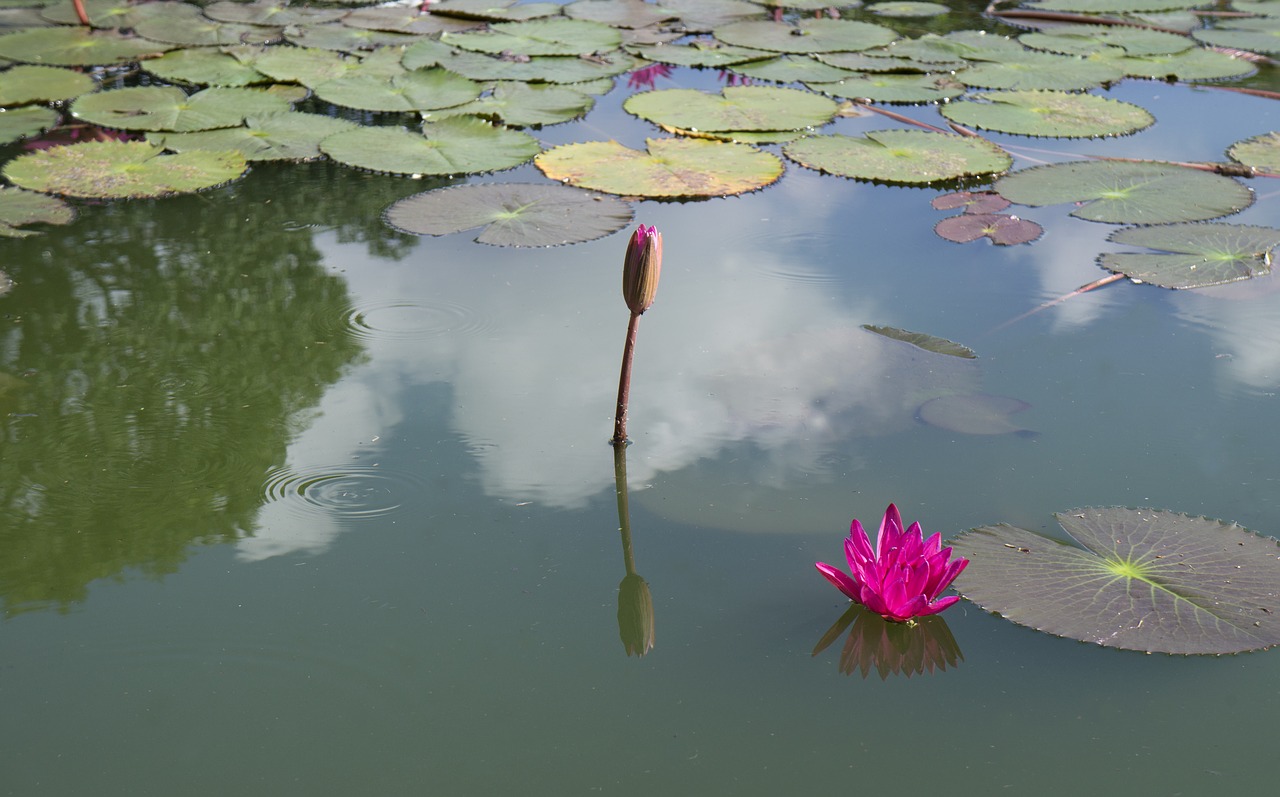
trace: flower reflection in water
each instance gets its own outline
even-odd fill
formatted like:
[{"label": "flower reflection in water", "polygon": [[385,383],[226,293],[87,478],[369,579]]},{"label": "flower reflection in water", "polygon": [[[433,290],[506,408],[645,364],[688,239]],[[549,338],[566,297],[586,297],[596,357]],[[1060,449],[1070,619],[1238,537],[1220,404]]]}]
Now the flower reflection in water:
[{"label": "flower reflection in water", "polygon": [[816,656],[828,647],[848,629],[849,633],[839,659],[840,671],[849,676],[858,670],[865,679],[874,669],[884,681],[891,675],[911,676],[954,668],[963,660],[962,652],[945,619],[937,615],[918,619],[914,625],[890,622],[861,606],[854,603],[820,639],[811,655]]},{"label": "flower reflection in water", "polygon": [[627,81],[628,87],[632,89],[653,89],[658,78],[670,78],[672,71],[672,66],[662,63],[655,63],[633,71],[628,74]]}]

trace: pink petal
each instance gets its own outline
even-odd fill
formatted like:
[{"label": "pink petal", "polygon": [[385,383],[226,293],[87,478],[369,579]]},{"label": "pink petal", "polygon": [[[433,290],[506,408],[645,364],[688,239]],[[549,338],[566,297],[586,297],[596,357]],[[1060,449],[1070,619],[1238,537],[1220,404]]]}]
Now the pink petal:
[{"label": "pink petal", "polygon": [[861,602],[859,598],[860,593],[858,583],[840,570],[822,562],[818,562],[814,565],[824,577],[850,599]]},{"label": "pink petal", "polygon": [[876,545],[875,549],[878,554],[887,547],[896,547],[903,532],[902,520],[898,509],[895,504],[891,503],[886,510],[877,534]]},{"label": "pink petal", "polygon": [[951,606],[960,600],[960,597],[954,595],[941,598],[927,605],[917,616],[926,616],[936,614]]}]

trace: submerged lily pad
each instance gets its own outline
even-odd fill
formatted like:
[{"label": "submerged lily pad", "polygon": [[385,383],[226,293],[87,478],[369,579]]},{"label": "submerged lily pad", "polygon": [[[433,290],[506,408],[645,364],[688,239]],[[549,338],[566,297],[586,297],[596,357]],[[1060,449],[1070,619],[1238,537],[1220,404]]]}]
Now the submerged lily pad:
[{"label": "submerged lily pad", "polygon": [[835,101],[807,92],[793,89],[753,86],[725,87],[719,96],[692,89],[673,89],[650,91],[633,95],[624,102],[624,110],[662,126],[700,131],[749,131],[794,130],[825,125],[834,118],[837,108]]},{"label": "submerged lily pad", "polygon": [[208,150],[237,150],[249,161],[287,160],[304,161],[324,157],[319,148],[319,142],[328,136],[358,127],[355,123],[342,119],[317,114],[290,112],[283,112],[247,118],[245,126],[186,133],[151,133],[146,136],[148,141],[173,151]]},{"label": "submerged lily pad", "polygon": [[631,150],[615,141],[575,143],[557,147],[540,154],[534,161],[547,177],[581,187],[626,196],[665,197],[701,197],[735,195],[759,189],[776,181],[783,173],[779,158],[744,144],[682,138],[678,139],[647,139],[648,151]]},{"label": "submerged lily pad", "polygon": [[954,551],[972,562],[956,583],[957,590],[967,599],[1014,622],[1055,635],[1115,648],[1174,654],[1221,654],[1263,649],[1280,644],[1280,548],[1275,541],[1223,521],[1158,510],[1114,508],[1080,508],[1054,517],[1080,548],[1024,529],[1004,525],[986,526],[963,533],[953,543]]},{"label": "submerged lily pad", "polygon": [[783,151],[787,157],[809,168],[846,177],[895,183],[921,184],[956,179],[962,177],[1002,172],[1010,167],[1012,159],[1005,151],[985,139],[916,130],[877,130],[860,137],[840,135],[811,136],[787,145]]},{"label": "submerged lily pad", "polygon": [[1039,206],[1071,202],[1083,204],[1070,215],[1094,221],[1136,224],[1158,224],[1213,219],[1240,211],[1252,204],[1253,196],[1249,189],[1234,179],[1198,170],[1160,163],[1137,163],[1102,161],[1080,161],[1033,167],[1002,177],[993,188],[1015,204]]},{"label": "submerged lily pad", "polygon": [[75,210],[58,198],[10,187],[0,187],[0,237],[25,237],[37,234],[34,230],[19,229],[28,224],[43,224],[62,225],[70,223],[75,217]]},{"label": "submerged lily pad", "polygon": [[383,127],[363,127],[329,136],[321,142],[321,149],[332,158],[344,164],[377,171],[402,174],[443,175],[473,174],[508,169],[526,161],[540,151],[537,141],[525,133],[498,127],[473,117],[456,117],[425,124],[421,135],[401,128]]},{"label": "submerged lily pad", "polygon": [[1054,91],[1007,91],[976,94],[970,99],[948,104],[941,109],[942,115],[958,124],[1006,133],[1033,136],[1072,138],[1126,135],[1150,126],[1156,120],[1146,110],[1133,104],[1092,95]]},{"label": "submerged lily pad", "polygon": [[186,132],[236,126],[242,123],[246,116],[287,111],[291,107],[288,99],[267,91],[242,88],[210,88],[188,96],[180,89],[174,87],[138,86],[82,96],[71,107],[74,116],[104,127],[129,130]]},{"label": "submerged lily pad", "polygon": [[963,434],[980,435],[1018,434],[1025,436],[1034,435],[1034,432],[1014,422],[1010,416],[1028,409],[1030,404],[1012,397],[985,394],[960,394],[940,396],[924,403],[917,412],[920,420],[932,426]]},{"label": "submerged lily pad", "polygon": [[904,341],[924,350],[936,353],[968,359],[976,359],[977,355],[968,347],[950,340],[923,333],[913,332],[893,327],[869,325],[863,324],[862,328],[874,333],[896,340]]},{"label": "submerged lily pad", "polygon": [[103,141],[61,146],[20,156],[5,164],[3,175],[17,186],[41,192],[86,198],[141,198],[193,192],[230,182],[245,173],[246,162],[239,152],[215,151],[199,151],[166,156],[162,148],[143,142]]},{"label": "submerged lily pad", "polygon": [[1280,242],[1280,230],[1272,228],[1214,223],[1186,223],[1128,228],[1112,233],[1109,241],[1160,250],[1168,254],[1104,253],[1099,262],[1105,268],[1133,279],[1173,289],[1197,288],[1243,280],[1270,273],[1271,252]]},{"label": "submerged lily pad", "polygon": [[384,218],[392,227],[414,234],[441,236],[479,227],[484,227],[476,239],[479,243],[512,247],[544,247],[578,243],[597,239],[621,229],[629,223],[633,214],[628,204],[616,198],[555,184],[502,184],[492,183],[460,186],[433,190],[402,199],[388,208]]},{"label": "submerged lily pad", "polygon": [[32,106],[0,111],[0,145],[36,135],[58,124],[59,115],[57,111],[43,106]]},{"label": "submerged lily pad", "polygon": [[36,102],[52,102],[68,100],[95,90],[98,84],[90,75],[58,67],[27,65],[18,65],[0,72],[0,106],[13,106]]}]

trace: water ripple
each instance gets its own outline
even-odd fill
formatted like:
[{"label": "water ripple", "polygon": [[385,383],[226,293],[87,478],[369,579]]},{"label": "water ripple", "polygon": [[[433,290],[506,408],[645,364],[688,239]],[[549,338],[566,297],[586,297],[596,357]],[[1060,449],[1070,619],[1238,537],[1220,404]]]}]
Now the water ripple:
[{"label": "water ripple", "polygon": [[297,468],[287,466],[269,470],[264,485],[265,498],[271,502],[280,502],[301,513],[319,512],[350,519],[365,519],[383,516],[400,511],[411,496],[421,493],[424,487],[422,480],[407,472],[383,468],[377,465],[348,465]]},{"label": "water ripple", "polygon": [[489,323],[470,308],[445,301],[418,302],[390,300],[370,303],[349,309],[345,317],[345,328],[348,333],[364,340],[420,340],[446,335],[471,335],[489,327]]}]

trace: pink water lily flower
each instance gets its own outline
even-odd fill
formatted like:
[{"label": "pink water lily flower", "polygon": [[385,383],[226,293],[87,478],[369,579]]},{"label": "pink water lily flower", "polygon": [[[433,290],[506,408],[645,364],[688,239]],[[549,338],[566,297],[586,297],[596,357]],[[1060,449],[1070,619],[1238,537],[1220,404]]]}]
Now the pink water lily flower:
[{"label": "pink water lily flower", "polygon": [[964,557],[951,558],[952,548],[941,548],[941,536],[938,532],[925,541],[918,521],[904,531],[899,509],[890,503],[884,515],[873,547],[860,521],[853,519],[849,536],[845,541],[845,549],[852,576],[822,561],[815,564],[821,574],[851,599],[892,622],[909,622],[914,618],[938,613],[957,602],[958,596],[938,597],[969,564]]}]

